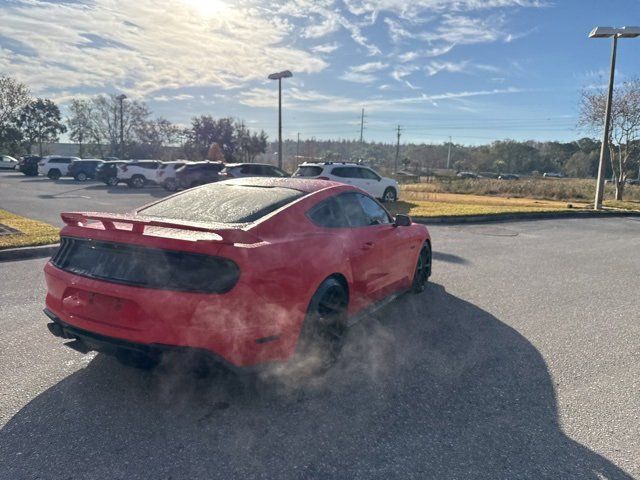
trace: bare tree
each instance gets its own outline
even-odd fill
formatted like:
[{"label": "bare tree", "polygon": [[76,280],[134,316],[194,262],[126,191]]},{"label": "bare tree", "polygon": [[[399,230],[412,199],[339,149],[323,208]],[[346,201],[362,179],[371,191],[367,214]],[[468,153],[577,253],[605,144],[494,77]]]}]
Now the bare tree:
[{"label": "bare tree", "polygon": [[[625,182],[631,172],[632,161],[640,150],[640,79],[636,78],[625,82],[615,88],[611,111],[611,129],[609,137],[609,155],[615,183],[615,200],[623,200]],[[603,127],[607,97],[607,93],[604,89],[600,90],[583,89],[581,96],[581,106],[579,125],[588,129],[595,133],[601,132]]]},{"label": "bare tree", "polygon": [[[101,142],[109,144],[112,156],[116,154],[119,150],[121,126],[120,121],[121,116],[120,107],[121,104],[116,95],[100,95],[92,99],[93,108],[92,115],[97,132]],[[137,132],[143,127],[151,113],[145,103],[134,100],[127,100],[122,103],[123,110],[122,115],[122,126],[123,138],[125,145],[130,145],[137,140]]]},{"label": "bare tree", "polygon": [[85,146],[89,143],[99,143],[100,137],[96,127],[92,102],[84,99],[72,99],[69,107],[69,115],[66,120],[67,125],[71,141],[78,143],[79,147],[79,156],[83,158],[85,151]]}]

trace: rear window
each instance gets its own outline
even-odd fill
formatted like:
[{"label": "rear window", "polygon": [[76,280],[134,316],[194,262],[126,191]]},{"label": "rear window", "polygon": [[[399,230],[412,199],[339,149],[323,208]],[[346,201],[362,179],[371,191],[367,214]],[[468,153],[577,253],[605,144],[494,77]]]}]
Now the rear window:
[{"label": "rear window", "polygon": [[216,183],[200,188],[189,190],[143,209],[138,212],[144,215],[194,222],[217,223],[243,223],[255,221],[285,205],[291,203],[305,194],[297,190],[281,187],[250,186],[221,183]]},{"label": "rear window", "polygon": [[322,167],[316,166],[300,166],[293,174],[294,177],[315,177],[321,175],[322,171],[323,171]]}]

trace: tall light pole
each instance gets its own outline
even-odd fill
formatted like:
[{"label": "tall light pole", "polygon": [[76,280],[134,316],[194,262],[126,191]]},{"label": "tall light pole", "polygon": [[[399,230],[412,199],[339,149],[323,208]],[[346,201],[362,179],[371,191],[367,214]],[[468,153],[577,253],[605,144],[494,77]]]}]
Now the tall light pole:
[{"label": "tall light pole", "polygon": [[267,79],[274,80],[278,80],[278,168],[282,169],[283,164],[282,153],[282,79],[292,77],[292,73],[287,70],[276,73],[270,74]]},{"label": "tall light pole", "polygon": [[120,101],[120,159],[124,159],[124,135],[123,114],[123,102],[127,97],[123,94],[122,94],[115,98]]},{"label": "tall light pole", "polygon": [[594,209],[598,210],[602,208],[602,204],[604,191],[604,183],[605,161],[609,146],[609,134],[611,122],[611,114],[613,94],[615,68],[618,38],[634,38],[640,36],[640,27],[624,27],[620,28],[604,27],[596,27],[589,33],[589,38],[613,38],[607,101],[606,105],[603,137],[601,147],[595,198],[594,203]]}]

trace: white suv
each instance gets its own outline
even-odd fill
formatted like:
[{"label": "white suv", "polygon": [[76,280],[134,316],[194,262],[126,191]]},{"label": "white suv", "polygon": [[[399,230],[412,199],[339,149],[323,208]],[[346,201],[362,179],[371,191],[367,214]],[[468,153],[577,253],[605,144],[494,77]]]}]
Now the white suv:
[{"label": "white suv", "polygon": [[370,168],[359,164],[353,163],[322,162],[320,163],[302,163],[294,173],[292,177],[314,178],[334,181],[349,184],[360,188],[376,198],[380,199],[385,202],[395,202],[398,198],[399,191],[398,182],[390,178],[382,177]]},{"label": "white suv", "polygon": [[179,188],[176,179],[176,170],[189,162],[186,160],[178,160],[174,161],[163,162],[156,171],[155,182],[169,191],[175,191]]},{"label": "white suv", "polygon": [[81,160],[77,157],[51,156],[46,156],[38,164],[38,174],[46,176],[51,179],[56,180],[64,176],[68,176],[69,165],[76,160]]},{"label": "white suv", "polygon": [[157,177],[156,172],[162,163],[158,160],[134,160],[129,163],[117,166],[117,179],[126,183],[131,188],[141,188],[150,183],[155,183]]}]

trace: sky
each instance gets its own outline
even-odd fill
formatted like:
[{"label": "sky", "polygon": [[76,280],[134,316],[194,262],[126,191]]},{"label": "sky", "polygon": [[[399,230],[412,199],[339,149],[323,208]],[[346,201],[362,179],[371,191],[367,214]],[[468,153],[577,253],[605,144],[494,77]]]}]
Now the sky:
[{"label": "sky", "polygon": [[[611,43],[609,39],[587,39],[593,26],[640,25],[640,0],[275,0],[96,0],[88,1],[0,0],[0,72],[26,82],[34,95],[50,97],[63,106],[72,98],[112,92],[147,102],[154,114],[185,126],[194,115],[233,116],[253,129],[264,129],[272,140],[277,136],[277,82],[266,79],[269,73],[289,69],[294,76],[283,81],[283,137],[359,139],[362,107],[365,111],[364,140],[395,143],[398,124],[402,142],[442,143],[450,137],[458,144],[482,144],[503,138],[572,141],[585,135],[576,126],[581,88],[600,88],[607,83]],[[640,75],[640,38],[619,41],[617,82]]]}]

